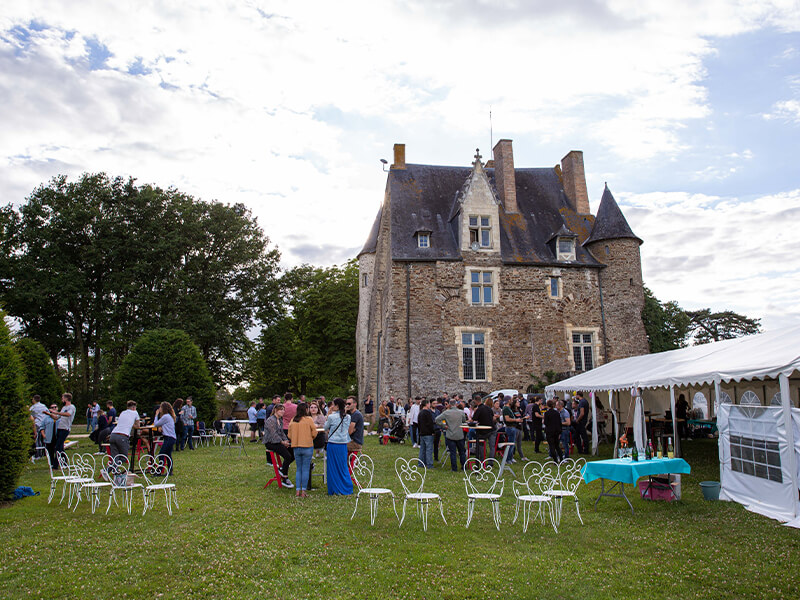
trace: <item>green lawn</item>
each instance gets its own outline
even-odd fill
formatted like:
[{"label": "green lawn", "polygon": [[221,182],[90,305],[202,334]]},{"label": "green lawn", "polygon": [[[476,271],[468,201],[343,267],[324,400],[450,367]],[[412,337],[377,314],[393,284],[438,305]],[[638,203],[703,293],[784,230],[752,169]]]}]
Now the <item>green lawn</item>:
[{"label": "green lawn", "polygon": [[[249,443],[247,457],[222,452],[218,446],[174,455],[180,508],[169,518],[162,500],[143,518],[139,495],[130,518],[120,507],[93,515],[84,501],[75,514],[56,502],[47,505],[48,469],[42,461],[26,467],[20,482],[43,493],[0,509],[0,598],[258,598],[648,598],[797,598],[800,590],[800,532],[726,502],[704,502],[697,482],[718,477],[716,443],[711,440],[685,443],[684,453],[694,472],[684,477],[682,503],[647,502],[632,497],[636,513],[633,517],[623,500],[603,498],[596,509],[591,508],[599,489],[598,481],[578,488],[585,526],[580,525],[571,505],[566,504],[559,533],[533,520],[526,535],[512,522],[514,501],[508,474],[500,532],[495,530],[487,505],[478,505],[472,527],[465,529],[466,504],[462,476],[438,467],[430,472],[426,488],[443,495],[448,525],[431,509],[427,535],[411,509],[401,530],[387,501],[382,498],[375,527],[369,527],[367,502],[362,502],[355,520],[350,520],[355,498],[329,497],[322,489],[305,500],[296,499],[292,490],[262,489],[266,476],[263,446]],[[408,445],[378,446],[376,435],[368,437],[366,450],[377,463],[376,484],[401,490],[392,468],[395,456],[413,457],[417,452]],[[80,442],[81,451],[94,449],[87,441]]]}]

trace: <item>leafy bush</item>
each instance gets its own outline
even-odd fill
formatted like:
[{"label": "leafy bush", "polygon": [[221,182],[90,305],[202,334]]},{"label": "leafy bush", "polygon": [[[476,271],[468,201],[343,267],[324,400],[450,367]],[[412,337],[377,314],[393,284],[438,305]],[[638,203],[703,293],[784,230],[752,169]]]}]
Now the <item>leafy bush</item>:
[{"label": "leafy bush", "polygon": [[24,404],[23,393],[24,388],[21,362],[13,346],[8,328],[5,322],[5,314],[0,310],[0,499],[7,499],[11,498],[24,464],[31,439],[27,425],[28,421],[28,413]]},{"label": "leafy bush", "polygon": [[151,416],[153,407],[163,401],[172,402],[177,398],[192,397],[198,413],[198,419],[210,423],[216,416],[215,389],[207,366],[199,349],[184,331],[171,329],[156,329],[145,333],[135,344],[123,361],[117,373],[112,396],[117,410],[124,410],[127,400],[136,400],[140,414],[144,412]]},{"label": "leafy bush", "polygon": [[43,345],[35,340],[28,338],[20,338],[15,342],[14,346],[22,362],[24,378],[25,382],[30,389],[26,390],[32,395],[37,394],[41,396],[41,402],[47,405],[58,402],[63,391],[61,382],[56,374],[54,367]]}]

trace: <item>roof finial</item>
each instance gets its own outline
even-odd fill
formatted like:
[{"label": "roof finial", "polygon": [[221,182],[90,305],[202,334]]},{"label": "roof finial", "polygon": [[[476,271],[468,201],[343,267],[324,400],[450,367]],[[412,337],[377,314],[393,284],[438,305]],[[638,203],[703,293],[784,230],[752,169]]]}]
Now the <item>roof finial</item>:
[{"label": "roof finial", "polygon": [[476,167],[479,162],[482,166],[481,159],[482,157],[479,152],[479,148],[476,148],[475,160],[472,164]]}]

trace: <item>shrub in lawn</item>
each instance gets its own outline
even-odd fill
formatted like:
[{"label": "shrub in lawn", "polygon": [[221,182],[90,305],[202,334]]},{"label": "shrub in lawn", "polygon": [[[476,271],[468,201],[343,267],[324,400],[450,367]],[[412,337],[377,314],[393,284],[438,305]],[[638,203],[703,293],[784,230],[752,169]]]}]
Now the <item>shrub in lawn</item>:
[{"label": "shrub in lawn", "polygon": [[8,499],[12,496],[27,455],[27,448],[31,441],[28,425],[28,412],[25,407],[23,395],[23,376],[21,362],[12,343],[8,327],[5,322],[5,314],[0,310],[0,499]]},{"label": "shrub in lawn", "polygon": [[192,397],[198,413],[198,419],[210,423],[216,417],[215,389],[207,366],[199,349],[184,331],[172,329],[156,329],[145,333],[135,344],[123,361],[116,375],[112,397],[118,410],[124,410],[127,400],[136,400],[140,415],[143,411],[150,416],[153,406],[163,401],[172,402],[177,398]]},{"label": "shrub in lawn", "polygon": [[63,389],[50,358],[42,344],[29,338],[20,338],[15,342],[14,346],[22,362],[24,378],[29,394],[37,394],[41,396],[41,402],[47,405],[59,402]]}]

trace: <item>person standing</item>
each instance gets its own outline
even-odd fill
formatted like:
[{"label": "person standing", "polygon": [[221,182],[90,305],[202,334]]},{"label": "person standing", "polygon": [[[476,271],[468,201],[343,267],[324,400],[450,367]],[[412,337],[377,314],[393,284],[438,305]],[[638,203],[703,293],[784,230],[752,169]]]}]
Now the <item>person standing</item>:
[{"label": "person standing", "polygon": [[363,448],[364,425],[364,419],[357,407],[357,399],[353,396],[349,396],[345,403],[346,411],[350,417],[350,423],[348,428],[348,432],[351,440],[347,445],[348,453],[358,452]]},{"label": "person standing", "polygon": [[678,428],[678,432],[680,439],[688,439],[688,433],[687,418],[689,406],[684,394],[680,394],[676,403],[676,416]]},{"label": "person standing", "polygon": [[419,403],[421,399],[420,399],[419,395],[412,400],[408,416],[408,420],[410,427],[411,436],[414,448],[419,448],[418,429],[418,419],[420,408]]},{"label": "person standing", "polygon": [[368,426],[368,430],[371,435],[375,432],[373,431],[375,423],[374,404],[372,399],[372,395],[368,394],[366,399],[364,402],[364,411],[366,422]]},{"label": "person standing", "polygon": [[29,409],[33,430],[35,447],[41,445],[40,443],[43,437],[42,432],[42,422],[45,415],[48,411],[47,407],[42,403],[39,394],[32,396],[31,405]]},{"label": "person standing", "polygon": [[258,432],[259,438],[263,438],[265,424],[267,411],[266,412],[266,407],[262,397],[259,402],[256,406],[256,415]]},{"label": "person standing", "polygon": [[250,405],[247,411],[249,430],[250,428],[251,443],[256,443],[256,432],[258,431],[257,416],[256,401],[251,401]]},{"label": "person standing", "polygon": [[71,430],[71,427],[76,414],[76,409],[72,402],[72,394],[65,392],[62,396],[63,405],[60,411],[51,414],[55,417],[60,417],[56,424],[56,431],[55,452],[64,452],[64,444]]},{"label": "person standing", "polygon": [[108,423],[109,427],[114,427],[116,424],[117,412],[112,401],[108,401],[106,404],[107,407],[106,412],[106,416]]},{"label": "person standing", "polygon": [[284,405],[283,428],[285,434],[288,433],[289,424],[292,420],[296,414],[297,406],[293,401],[293,397],[292,393],[288,392],[284,395]]},{"label": "person standing", "polygon": [[140,417],[136,409],[138,404],[132,400],[127,402],[127,409],[120,414],[116,426],[112,431],[109,437],[110,455],[114,457],[121,454],[127,457],[130,452],[130,437],[132,430],[140,428]]},{"label": "person standing", "polygon": [[590,410],[590,406],[588,402],[584,397],[583,392],[579,391],[574,395],[577,402],[577,416],[575,426],[579,454],[589,454],[589,439],[587,430],[587,426]]},{"label": "person standing", "polygon": [[352,481],[349,473],[347,445],[350,441],[349,429],[350,425],[350,415],[347,415],[345,401],[341,398],[336,397],[333,401],[324,426],[327,436],[327,486],[329,495],[349,495],[353,493]]},{"label": "person standing", "polygon": [[90,407],[91,431],[93,431],[97,428],[98,424],[98,416],[101,409],[97,401],[92,401]]},{"label": "person standing", "polygon": [[429,401],[424,398],[420,402],[420,408],[418,418],[418,431],[420,443],[419,460],[424,464],[426,468],[433,468],[433,446],[435,425],[433,412],[429,409]]},{"label": "person standing", "polygon": [[183,429],[181,447],[181,451],[185,448],[187,440],[188,442],[189,450],[194,450],[193,435],[194,431],[194,423],[197,416],[197,412],[196,407],[193,406],[193,400],[191,396],[188,396],[181,410],[180,415],[183,425]]},{"label": "person standing", "polygon": [[296,476],[295,481],[296,497],[307,497],[307,491],[312,459],[314,439],[317,435],[316,425],[310,416],[307,402],[301,402],[297,407],[296,415],[289,424],[288,436],[296,461]]},{"label": "person standing", "polygon": [[264,442],[267,455],[267,462],[271,464],[271,458],[269,453],[273,452],[281,458],[282,463],[280,472],[283,486],[289,488],[293,488],[294,486],[288,477],[289,467],[294,460],[294,455],[288,438],[283,431],[283,424],[284,408],[282,404],[275,404],[273,408],[271,416],[267,419],[265,425]]},{"label": "person standing", "polygon": [[457,453],[459,459],[462,471],[466,462],[466,453],[462,425],[466,423],[466,417],[463,411],[457,407],[457,402],[455,398],[451,398],[449,402],[449,407],[434,420],[436,424],[446,427],[445,434],[445,440],[446,446],[450,454],[451,466],[452,471],[457,471],[456,458]]},{"label": "person standing", "polygon": [[534,440],[534,453],[540,453],[540,444],[543,439],[543,433],[542,431],[544,411],[542,407],[543,398],[537,397],[531,402],[529,406],[531,409],[531,420],[532,436]]},{"label": "person standing", "polygon": [[570,437],[571,419],[569,411],[565,407],[565,402],[559,398],[556,403],[556,409],[558,410],[561,420],[561,442],[563,446],[563,453],[565,458],[569,458],[570,444]]},{"label": "person standing", "polygon": [[486,445],[492,436],[494,428],[494,414],[491,408],[492,403],[491,399],[487,397],[485,401],[477,406],[473,414],[473,419],[478,426],[489,427],[486,429],[476,430],[476,455],[479,460],[483,461],[486,457]]},{"label": "person standing", "polygon": [[54,416],[57,412],[58,408],[56,404],[52,404],[49,411],[44,413],[42,419],[41,424],[43,440],[50,465],[53,470],[59,470],[60,466],[56,458],[55,450],[57,434],[56,424],[59,417]]},{"label": "person standing", "polygon": [[512,398],[507,398],[507,402],[503,408],[502,413],[506,431],[507,441],[515,444],[509,457],[509,463],[514,463],[514,451],[518,452],[520,460],[526,460],[522,452],[522,437],[519,425],[521,420],[516,397]]},{"label": "person standing", "polygon": [[560,413],[555,407],[555,403],[552,399],[547,401],[548,408],[543,417],[545,434],[549,448],[549,455],[551,459],[558,463],[562,460],[563,456],[559,442],[559,438],[561,434],[562,426],[562,419]]},{"label": "person standing", "polygon": [[186,442],[183,437],[184,427],[181,410],[182,410],[184,403],[183,398],[178,398],[172,403],[173,412],[176,416],[175,433],[176,431],[176,443],[174,451],[182,451],[182,444]]},{"label": "person standing", "polygon": [[162,445],[159,452],[159,456],[163,455],[168,457],[170,461],[169,472],[170,477],[173,473],[173,465],[172,452],[177,440],[175,428],[176,420],[176,416],[172,407],[168,402],[162,402],[156,412],[153,425],[161,428],[162,434]]},{"label": "person standing", "polygon": [[[324,426],[326,419],[325,415],[321,411],[318,402],[312,402],[309,406],[309,415],[314,422],[317,430],[324,429]],[[321,435],[317,435],[314,439],[314,456],[322,457],[326,439],[324,433]]]}]

